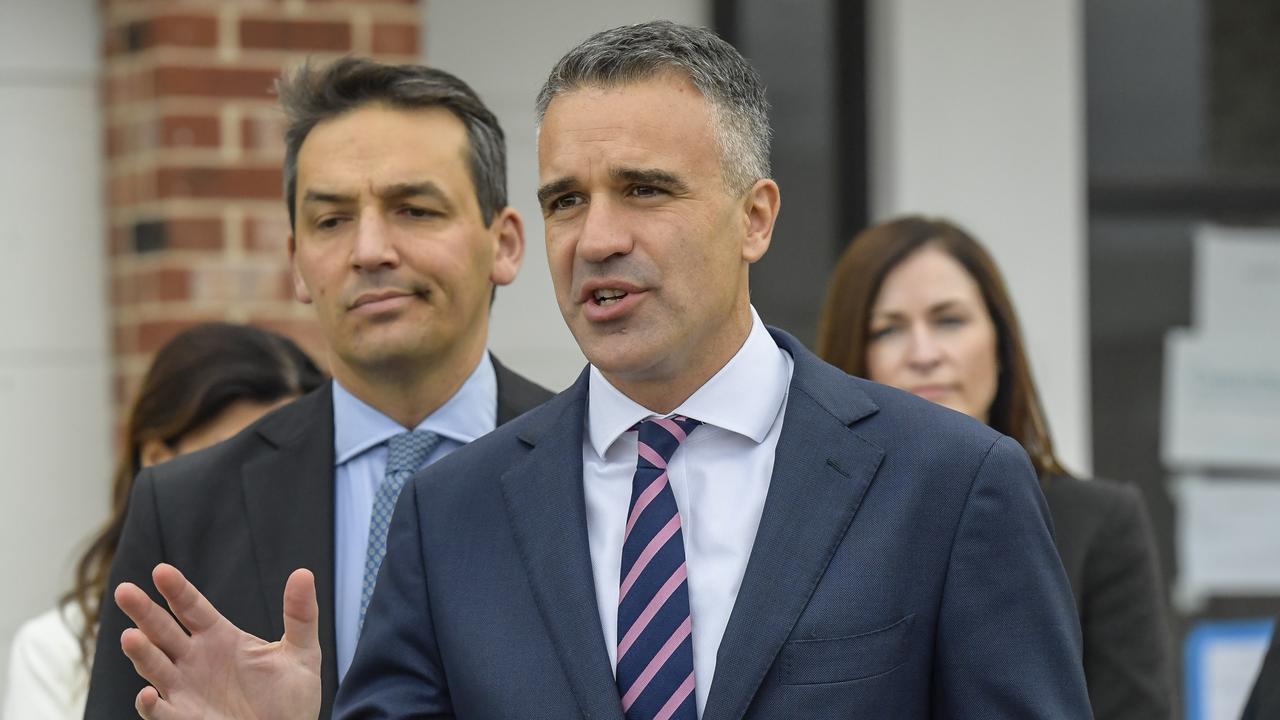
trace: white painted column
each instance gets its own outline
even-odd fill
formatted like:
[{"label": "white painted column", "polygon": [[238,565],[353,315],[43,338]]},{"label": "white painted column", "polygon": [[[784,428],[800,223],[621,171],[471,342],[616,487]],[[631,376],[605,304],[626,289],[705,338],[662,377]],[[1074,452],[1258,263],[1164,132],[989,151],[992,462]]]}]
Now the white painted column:
[{"label": "white painted column", "polygon": [[905,212],[947,216],[968,229],[992,251],[1011,289],[1029,347],[1033,370],[1060,455],[1071,470],[1087,474],[1091,468],[1089,433],[1089,355],[1083,75],[1083,4],[1078,0],[1052,0],[1030,3],[1019,0],[878,0],[871,4],[869,29],[871,97],[872,213],[877,220]]},{"label": "white painted column", "polygon": [[0,609],[0,687],[6,682],[10,639],[20,623],[50,607],[70,583],[70,568],[85,538],[105,520],[112,459],[109,390],[109,326],[102,178],[102,127],[97,93],[101,29],[92,1],[0,0],[0,219],[0,274],[0,485],[0,577],[4,578],[5,597]]},{"label": "white painted column", "polygon": [[546,259],[542,216],[535,198],[538,174],[534,125],[534,100],[554,63],[566,52],[593,33],[619,25],[661,18],[696,25],[709,25],[712,11],[708,0],[657,0],[639,5],[621,0],[599,0],[587,3],[576,0],[491,0],[482,3],[459,0],[429,0],[425,5],[425,62],[456,74],[473,87],[499,119],[507,137],[509,202],[525,219],[527,246],[523,267],[515,284],[498,290],[490,334],[490,346],[496,355],[522,373],[556,391],[571,384],[586,363],[557,309]]}]

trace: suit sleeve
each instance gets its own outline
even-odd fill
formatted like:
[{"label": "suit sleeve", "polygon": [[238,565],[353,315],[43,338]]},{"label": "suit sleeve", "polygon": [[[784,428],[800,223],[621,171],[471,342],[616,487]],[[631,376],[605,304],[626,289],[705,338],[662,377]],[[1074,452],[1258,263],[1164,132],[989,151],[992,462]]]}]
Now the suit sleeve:
[{"label": "suit sleeve", "polygon": [[168,607],[155,589],[151,577],[152,569],[165,559],[155,491],[155,476],[149,468],[138,475],[130,499],[125,521],[105,592],[101,602],[96,645],[84,720],[115,720],[119,718],[136,716],[135,701],[137,695],[147,684],[135,671],[131,662],[120,648],[120,635],[134,623],[116,606],[113,590],[122,582],[131,582],[142,588],[162,607]]},{"label": "suit sleeve", "polygon": [[1101,720],[1161,720],[1172,717],[1173,680],[1161,582],[1152,533],[1140,496],[1131,488],[1122,488],[1097,540],[1090,548],[1084,571],[1083,605],[1084,665],[1095,717]]},{"label": "suit sleeve", "polygon": [[935,655],[933,713],[936,718],[1074,719],[1091,717],[1082,664],[1080,629],[1068,581],[1052,540],[1048,512],[1035,475],[1020,445],[1004,436],[991,447],[974,477],[954,540],[939,613]]},{"label": "suit sleeve", "polygon": [[338,720],[388,720],[407,717],[442,720],[454,718],[443,668],[436,643],[428,590],[427,575],[420,529],[422,521],[418,500],[419,483],[415,481],[402,491],[388,530],[387,549],[350,669],[340,685],[334,708],[334,718]]}]

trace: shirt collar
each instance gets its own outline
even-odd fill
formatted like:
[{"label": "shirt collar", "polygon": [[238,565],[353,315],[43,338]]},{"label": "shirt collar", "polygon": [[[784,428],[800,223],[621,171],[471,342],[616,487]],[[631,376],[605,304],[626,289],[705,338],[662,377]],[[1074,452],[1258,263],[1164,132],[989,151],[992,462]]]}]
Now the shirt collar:
[{"label": "shirt collar", "polygon": [[[790,356],[776,344],[752,306],[752,327],[744,344],[728,363],[671,414],[687,416],[749,438],[758,444],[764,440],[785,403],[793,365]],[[611,385],[598,369],[591,365],[589,381],[588,428],[589,439],[598,456],[603,457],[610,446],[625,432],[641,420],[659,415],[635,402]]]},{"label": "shirt collar", "polygon": [[[429,431],[465,445],[496,428],[497,385],[495,372],[490,356],[486,351],[475,369],[457,392],[443,405],[417,425],[415,429]],[[404,427],[376,409],[354,396],[334,380],[333,391],[335,441],[335,465],[341,465],[370,449],[405,431]]]}]

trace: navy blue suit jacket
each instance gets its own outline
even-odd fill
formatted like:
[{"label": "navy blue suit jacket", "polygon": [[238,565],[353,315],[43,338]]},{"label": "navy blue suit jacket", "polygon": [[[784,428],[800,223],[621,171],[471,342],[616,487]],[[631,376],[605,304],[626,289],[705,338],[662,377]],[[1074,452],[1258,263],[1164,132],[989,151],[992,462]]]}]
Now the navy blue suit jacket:
[{"label": "navy blue suit jacket", "polygon": [[[848,376],[816,358],[786,333],[770,331],[795,362],[771,483],[752,554],[719,651],[712,685],[702,720],[753,718],[1089,718],[1090,712],[1082,667],[1080,631],[1069,586],[1051,537],[1047,510],[1033,471],[1020,446],[977,422],[904,393]],[[427,469],[405,487],[391,525],[388,552],[351,669],[338,693],[337,718],[623,719],[601,629],[589,557],[581,460],[588,385],[586,372],[568,391]]]}]

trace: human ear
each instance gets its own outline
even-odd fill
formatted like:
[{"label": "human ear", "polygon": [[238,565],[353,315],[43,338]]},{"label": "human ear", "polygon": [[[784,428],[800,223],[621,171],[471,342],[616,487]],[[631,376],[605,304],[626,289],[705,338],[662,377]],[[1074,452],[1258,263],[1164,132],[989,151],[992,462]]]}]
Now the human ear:
[{"label": "human ear", "polygon": [[780,191],[776,182],[768,178],[757,180],[743,198],[743,207],[746,223],[746,234],[742,251],[744,260],[749,264],[757,261],[764,256],[770,246],[773,231],[780,208]]},{"label": "human ear", "polygon": [[291,232],[288,237],[289,266],[293,284],[294,292],[296,299],[305,304],[309,304],[313,301],[299,270],[296,259],[296,238],[295,234]]},{"label": "human ear", "polygon": [[506,207],[495,218],[490,228],[495,244],[495,253],[490,278],[494,285],[507,285],[515,280],[521,264],[525,247],[524,228],[522,218],[514,208]]}]

